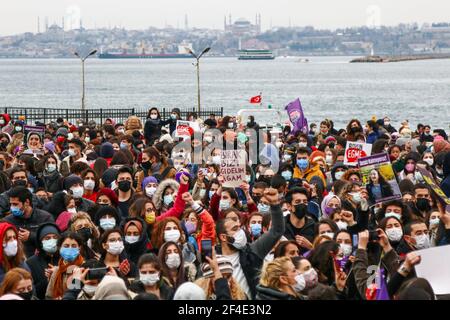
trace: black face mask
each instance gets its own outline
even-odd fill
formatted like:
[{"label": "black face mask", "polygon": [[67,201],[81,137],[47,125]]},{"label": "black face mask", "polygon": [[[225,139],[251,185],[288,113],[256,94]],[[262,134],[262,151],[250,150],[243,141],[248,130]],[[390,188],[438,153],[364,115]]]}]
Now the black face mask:
[{"label": "black face mask", "polygon": [[0,145],[2,149],[6,149],[9,143],[7,142],[9,141],[2,141]]},{"label": "black face mask", "polygon": [[145,161],[147,162],[143,162],[142,161],[141,166],[144,170],[148,170],[150,169],[152,165],[150,161]]},{"label": "black face mask", "polygon": [[429,211],[431,208],[428,199],[422,198],[418,198],[416,202],[416,206],[420,211],[425,212]]},{"label": "black face mask", "polygon": [[21,297],[22,299],[27,300],[31,300],[31,299],[33,295],[32,291],[30,291],[25,293],[21,293],[15,294]]},{"label": "black face mask", "polygon": [[353,133],[360,132],[361,131],[359,127],[353,127],[349,130]]},{"label": "black face mask", "polygon": [[27,181],[25,180],[16,180],[13,184],[14,187],[21,186],[26,187],[27,183]]},{"label": "black face mask", "polygon": [[128,192],[131,188],[131,182],[126,180],[125,181],[121,181],[118,183],[118,187],[120,191],[124,192]]},{"label": "black face mask", "polygon": [[77,233],[85,240],[83,241],[88,241],[92,236],[92,230],[89,228],[85,227],[83,228],[78,230]]},{"label": "black face mask", "polygon": [[305,204],[300,204],[298,205],[297,205],[293,208],[295,209],[294,214],[298,219],[302,219],[306,216],[307,212],[307,205]]}]

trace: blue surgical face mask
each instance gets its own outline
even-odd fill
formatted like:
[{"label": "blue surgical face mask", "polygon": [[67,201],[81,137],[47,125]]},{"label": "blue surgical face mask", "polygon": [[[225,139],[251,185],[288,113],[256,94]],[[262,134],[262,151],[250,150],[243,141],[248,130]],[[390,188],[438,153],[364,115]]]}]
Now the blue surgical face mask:
[{"label": "blue surgical face mask", "polygon": [[257,206],[259,212],[263,213],[265,214],[270,212],[270,206],[266,204],[261,203],[260,202]]},{"label": "blue surgical face mask", "polygon": [[297,166],[303,171],[307,169],[309,164],[309,161],[306,159],[298,159],[297,162]]},{"label": "blue surgical face mask", "polygon": [[166,206],[169,206],[173,201],[173,195],[166,195],[163,197],[163,201]]},{"label": "blue surgical face mask", "polygon": [[290,181],[292,179],[292,175],[293,175],[291,171],[283,171],[281,174],[283,178],[287,181]]},{"label": "blue surgical face mask", "polygon": [[254,237],[260,236],[262,231],[262,225],[258,223],[255,223],[250,225],[251,232]]},{"label": "blue surgical face mask", "polygon": [[220,200],[219,205],[221,211],[222,209],[222,211],[230,208],[231,207],[230,202],[229,200]]},{"label": "blue surgical face mask", "polygon": [[210,189],[209,194],[209,199],[211,199],[215,192],[216,191],[211,191]]},{"label": "blue surgical face mask", "polygon": [[21,209],[20,208],[11,206],[10,208],[11,214],[15,217],[23,217],[24,215],[24,211]]},{"label": "blue surgical face mask", "polygon": [[80,252],[79,248],[64,248],[64,247],[60,249],[60,255],[65,261],[72,262],[79,256]]}]

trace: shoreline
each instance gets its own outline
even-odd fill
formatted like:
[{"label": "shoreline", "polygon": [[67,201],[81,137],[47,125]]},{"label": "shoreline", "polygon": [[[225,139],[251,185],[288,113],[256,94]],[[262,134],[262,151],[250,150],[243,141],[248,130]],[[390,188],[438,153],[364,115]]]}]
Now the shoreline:
[{"label": "shoreline", "polygon": [[450,59],[450,54],[446,55],[420,55],[398,56],[368,56],[361,58],[357,58],[350,61],[350,63],[384,63],[399,62],[410,61],[427,60],[446,59]]}]

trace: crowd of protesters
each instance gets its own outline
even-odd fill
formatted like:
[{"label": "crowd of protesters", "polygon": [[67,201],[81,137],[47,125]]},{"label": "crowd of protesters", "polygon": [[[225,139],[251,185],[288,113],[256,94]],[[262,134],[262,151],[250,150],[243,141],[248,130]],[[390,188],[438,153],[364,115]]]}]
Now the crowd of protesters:
[{"label": "crowd of protesters", "polygon": [[[254,300],[375,300],[383,288],[372,279],[371,266],[378,266],[386,285],[386,299],[439,299],[427,279],[417,277],[414,267],[422,262],[417,250],[450,244],[450,212],[420,174],[418,168],[427,170],[446,195],[450,198],[450,144],[445,130],[419,124],[416,130],[405,120],[398,129],[392,126],[388,117],[361,122],[355,118],[339,131],[329,119],[309,126],[309,132],[293,132],[289,123],[275,136],[255,122],[255,118],[243,119],[228,116],[199,119],[193,112],[185,120],[198,123],[202,134],[182,139],[174,137],[181,111],[174,107],[168,120],[162,120],[157,108],[151,108],[145,121],[132,115],[123,124],[109,118],[103,123],[78,121],[74,124],[62,119],[46,124],[44,134],[23,131],[26,119],[13,119],[7,114],[0,115],[0,300],[44,299],[57,300],[175,300],[179,299]],[[364,187],[360,169],[344,165],[344,153],[347,141],[372,143],[372,154],[388,153],[403,198],[377,203],[372,195],[385,192],[380,184]],[[245,132],[248,128],[263,133],[261,160],[247,162],[245,180],[236,188],[224,187],[225,181],[220,169],[222,160],[220,148],[212,148],[199,164],[193,161],[193,149],[210,147],[218,138],[210,130],[217,129],[225,141],[231,142],[235,149],[249,149],[256,141]]]}]

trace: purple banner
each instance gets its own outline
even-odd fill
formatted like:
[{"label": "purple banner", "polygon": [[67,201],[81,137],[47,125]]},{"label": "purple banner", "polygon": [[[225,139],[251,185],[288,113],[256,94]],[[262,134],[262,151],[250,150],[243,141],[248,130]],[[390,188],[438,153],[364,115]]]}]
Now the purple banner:
[{"label": "purple banner", "polygon": [[296,99],[296,100],[289,103],[285,108],[289,117],[290,121],[293,125],[293,127],[291,131],[291,134],[295,135],[300,132],[302,132],[306,134],[308,133],[308,126],[307,119],[305,118],[301,103],[299,98]]}]

